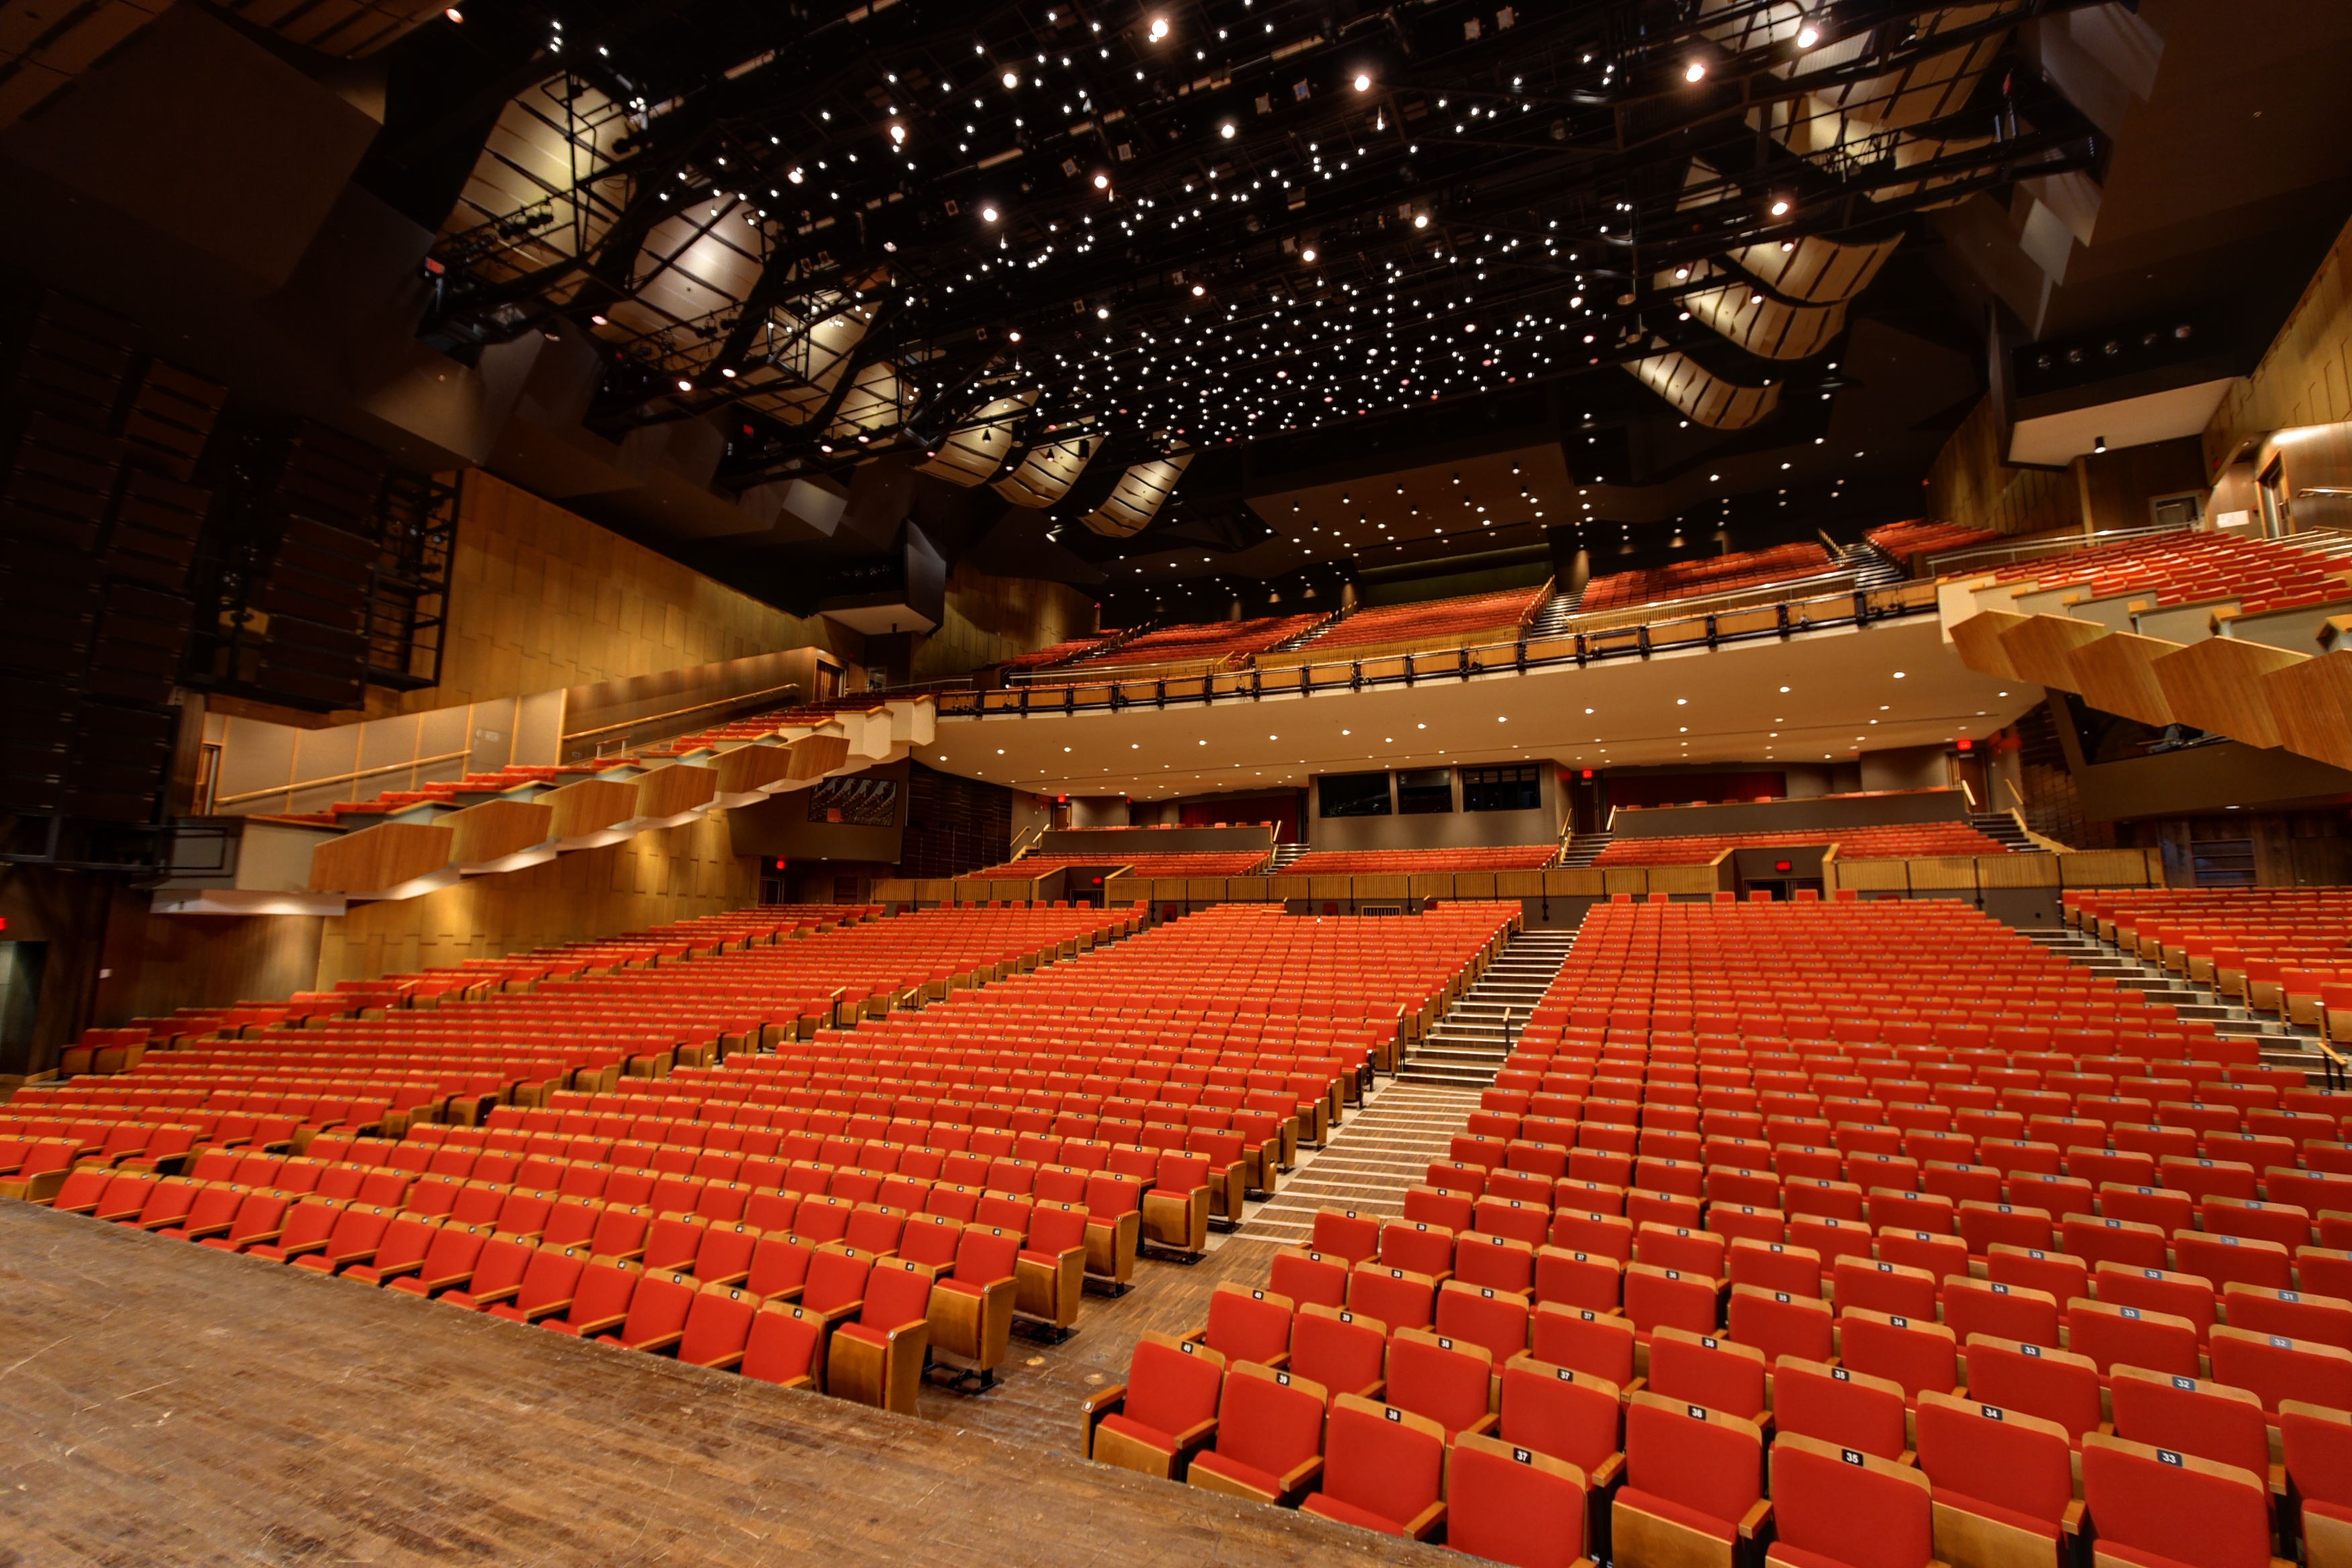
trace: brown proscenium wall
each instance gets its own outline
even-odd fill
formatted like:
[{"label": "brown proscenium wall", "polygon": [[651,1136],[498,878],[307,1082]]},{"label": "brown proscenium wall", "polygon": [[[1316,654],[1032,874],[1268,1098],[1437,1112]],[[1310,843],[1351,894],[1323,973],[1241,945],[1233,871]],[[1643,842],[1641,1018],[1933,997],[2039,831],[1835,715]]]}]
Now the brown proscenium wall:
[{"label": "brown proscenium wall", "polygon": [[1619,839],[1760,832],[1832,832],[1838,827],[1964,821],[1968,814],[1963,792],[1954,788],[1936,788],[1845,797],[1819,797],[1698,806],[1630,808],[1616,813],[1612,830]]}]

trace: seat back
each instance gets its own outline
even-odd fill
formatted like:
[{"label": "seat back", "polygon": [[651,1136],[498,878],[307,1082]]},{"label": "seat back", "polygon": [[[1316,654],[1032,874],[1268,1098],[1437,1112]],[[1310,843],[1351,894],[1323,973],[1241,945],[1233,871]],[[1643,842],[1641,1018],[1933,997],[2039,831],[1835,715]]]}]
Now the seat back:
[{"label": "seat back", "polygon": [[1621,1393],[1617,1384],[1522,1354],[1506,1363],[1501,1376],[1499,1436],[1503,1441],[1573,1464],[1589,1475],[1621,1449]]},{"label": "seat back", "polygon": [[1934,1558],[1929,1480],[1917,1470],[1881,1458],[1797,1435],[1783,1435],[1773,1444],[1770,1465],[1775,1526],[1781,1542],[1854,1568],[1925,1568]]},{"label": "seat back", "polygon": [[1728,1524],[1737,1524],[1764,1493],[1763,1440],[1757,1424],[1722,1412],[1642,1391],[1633,1394],[1625,1409],[1626,1472],[1630,1485]]},{"label": "seat back", "polygon": [[998,1228],[975,1226],[965,1229],[958,1238],[953,1263],[953,1278],[962,1284],[982,1286],[1014,1277],[1022,1238]]},{"label": "seat back", "polygon": [[1349,1310],[1378,1319],[1393,1329],[1404,1327],[1427,1328],[1433,1322],[1435,1281],[1428,1276],[1373,1263],[1362,1263],[1350,1271],[1347,1304]]},{"label": "seat back", "polygon": [[1302,1306],[1314,1303],[1336,1309],[1345,1306],[1349,1278],[1347,1264],[1315,1251],[1286,1251],[1276,1254],[1269,1271],[1268,1288]]},{"label": "seat back", "polygon": [[2101,1382],[2095,1363],[2086,1356],[2024,1342],[1973,1334],[1967,1346],[1969,1395],[2004,1409],[2018,1411],[2056,1423],[2075,1445],[2106,1420],[2102,1408]]},{"label": "seat back", "polygon": [[2271,1568],[2269,1510],[2263,1483],[2254,1477],[2196,1457],[2094,1433],[2082,1441],[2084,1497],[2097,1538],[2202,1568]]},{"label": "seat back", "polygon": [[1436,1422],[1400,1408],[1343,1394],[1333,1397],[1325,1440],[1326,1461],[1321,1489],[1335,1500],[1402,1525],[1416,1518],[1441,1497],[1445,1445],[1444,1432]]},{"label": "seat back", "polygon": [[908,1260],[891,1260],[875,1266],[868,1277],[858,1321],[868,1327],[887,1331],[922,1321],[927,1315],[934,1280],[930,1269]]},{"label": "seat back", "polygon": [[1444,1227],[1423,1222],[1391,1221],[1380,1227],[1379,1262],[1383,1268],[1399,1268],[1435,1278],[1451,1274],[1454,1265],[1454,1234]]},{"label": "seat back", "polygon": [[2266,1475],[2270,1456],[2268,1426],[2259,1397],[2250,1391],[2180,1374],[2166,1374],[2118,1364],[2109,1377],[2116,1435],[2129,1440],[2186,1453]]},{"label": "seat back", "polygon": [[1234,1363],[1224,1379],[1218,1409],[1217,1454],[1279,1478],[1320,1454],[1328,1394],[1320,1384],[1252,1362]]},{"label": "seat back", "polygon": [[1572,1463],[1524,1446],[1466,1434],[1458,1437],[1446,1452],[1447,1545],[1468,1555],[1532,1568],[1570,1568],[1584,1556],[1588,1472]]},{"label": "seat back", "polygon": [[1440,1334],[1486,1347],[1497,1367],[1528,1349],[1528,1309],[1523,1298],[1490,1286],[1475,1287],[1450,1279],[1439,1290],[1433,1327]]},{"label": "seat back", "polygon": [[823,1338],[821,1315],[798,1306],[768,1301],[753,1315],[738,1371],[744,1376],[782,1384],[810,1375]]},{"label": "seat back", "polygon": [[1634,1376],[1637,1341],[1634,1329],[1627,1320],[1587,1308],[1565,1308],[1547,1302],[1539,1306],[1530,1319],[1530,1352],[1537,1359],[1593,1375],[1622,1387],[1630,1384]]},{"label": "seat back", "polygon": [[1217,1285],[1209,1306],[1205,1342],[1230,1362],[1249,1362],[1269,1365],[1288,1352],[1294,1305],[1287,1300],[1261,1288],[1245,1288],[1227,1282]]},{"label": "seat back", "polygon": [[1123,1414],[1129,1419],[1162,1434],[1182,1434],[1216,1415],[1225,1368],[1224,1358],[1204,1346],[1171,1341],[1163,1336],[1149,1333],[1138,1342],[1130,1363]]},{"label": "seat back", "polygon": [[1851,1369],[1888,1379],[1903,1386],[1906,1397],[1915,1401],[1923,1390],[1949,1393],[1959,1384],[1956,1342],[1951,1331],[1940,1324],[1858,1309],[1840,1313],[1837,1322],[1841,1359]]},{"label": "seat back", "polygon": [[1342,1260],[1350,1267],[1376,1257],[1380,1251],[1382,1227],[1377,1216],[1360,1215],[1354,1211],[1318,1209],[1313,1221],[1312,1246],[1315,1251]]},{"label": "seat back", "polygon": [[1439,1422],[1449,1442],[1455,1433],[1476,1425],[1489,1413],[1493,1359],[1486,1349],[1423,1330],[1399,1329],[1390,1337],[1387,1402]]},{"label": "seat back", "polygon": [[1784,1356],[1775,1366],[1772,1385],[1776,1427],[1886,1458],[1897,1458],[1908,1449],[1904,1392],[1899,1384],[1808,1359]]},{"label": "seat back", "polygon": [[581,1271],[572,1293],[572,1304],[564,1316],[564,1321],[577,1327],[625,1315],[644,1273],[634,1262],[595,1258]]},{"label": "seat back", "polygon": [[1332,1393],[1361,1393],[1383,1382],[1387,1343],[1384,1325],[1337,1307],[1311,1301],[1300,1307],[1292,1320],[1289,1370],[1297,1377],[1319,1385]]},{"label": "seat back", "polygon": [[2299,1401],[2283,1401],[2278,1415],[2286,1471],[2296,1493],[2307,1501],[2319,1501],[2338,1508],[2352,1508],[2352,1414]]},{"label": "seat back", "polygon": [[2352,1409],[2352,1352],[2275,1334],[2261,1334],[2228,1327],[2216,1327],[2211,1332],[2210,1349],[2214,1381],[2250,1390],[2260,1398],[2266,1412],[2276,1412],[2282,1401],[2293,1399],[2339,1409]]},{"label": "seat back", "polygon": [[1663,1326],[1652,1335],[1649,1380],[1650,1389],[1666,1397],[1701,1405],[1755,1421],[1760,1417],[1766,1406],[1766,1364],[1763,1352],[1754,1347]]},{"label": "seat back", "polygon": [[1939,1492],[1949,1492],[2017,1512],[2055,1528],[2074,1495],[2069,1434],[2060,1424],[1978,1400],[1932,1393],[1920,1395],[1916,1419],[1918,1465]]},{"label": "seat back", "polygon": [[874,1259],[867,1254],[851,1249],[817,1249],[809,1260],[801,1304],[820,1314],[863,1301]]},{"label": "seat back", "polygon": [[707,1365],[744,1351],[760,1303],[758,1298],[745,1288],[708,1284],[696,1294],[688,1313],[677,1350],[677,1359],[686,1364]]},{"label": "seat back", "polygon": [[670,1271],[635,1275],[625,1320],[618,1333],[623,1343],[633,1346],[681,1331],[700,1288],[689,1272]]},{"label": "seat back", "polygon": [[[584,1249],[573,1247],[557,1248],[544,1246],[530,1253],[513,1305],[525,1312],[566,1299],[576,1299],[576,1289],[589,1258]],[[488,1288],[478,1268],[475,1284],[478,1290]]]}]

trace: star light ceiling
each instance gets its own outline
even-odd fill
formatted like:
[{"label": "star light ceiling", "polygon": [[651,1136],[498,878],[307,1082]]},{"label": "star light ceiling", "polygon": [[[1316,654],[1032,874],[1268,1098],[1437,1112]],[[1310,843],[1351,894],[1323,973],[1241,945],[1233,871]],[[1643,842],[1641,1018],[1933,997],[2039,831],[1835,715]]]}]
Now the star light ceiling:
[{"label": "star light ceiling", "polygon": [[1041,437],[1115,441],[1124,456],[1248,440],[1622,364],[1709,422],[1767,417],[1790,370],[1749,311],[1811,312],[1805,350],[1843,318],[1810,264],[1879,247],[1909,212],[2088,159],[2086,128],[2061,99],[1991,70],[2027,7],[2023,0],[1950,14],[1900,4],[1605,0],[1515,6],[1427,3],[1357,15],[1274,0],[1161,6],[1038,5],[954,9],[916,0],[835,11],[708,0],[654,17],[593,0],[548,20],[543,79],[511,102],[429,265],[437,298],[427,337],[462,350],[571,319],[606,342],[607,373],[593,417],[614,428],[723,413],[730,438],[722,483],[850,465],[887,450],[929,453],[992,405],[1008,459]]}]

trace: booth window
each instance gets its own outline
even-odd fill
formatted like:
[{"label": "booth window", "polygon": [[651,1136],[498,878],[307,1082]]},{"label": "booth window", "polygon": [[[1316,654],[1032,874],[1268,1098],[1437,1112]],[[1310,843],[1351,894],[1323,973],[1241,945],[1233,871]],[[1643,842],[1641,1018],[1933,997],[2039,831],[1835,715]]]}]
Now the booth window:
[{"label": "booth window", "polygon": [[1391,815],[1389,775],[1384,772],[1324,775],[1318,783],[1318,815],[1323,817],[1345,817]]},{"label": "booth window", "polygon": [[1454,810],[1451,770],[1445,769],[1402,771],[1397,775],[1397,808],[1400,815],[1448,814]]},{"label": "booth window", "polygon": [[1463,769],[1464,810],[1472,812],[1535,810],[1540,806],[1539,769],[1533,764]]}]

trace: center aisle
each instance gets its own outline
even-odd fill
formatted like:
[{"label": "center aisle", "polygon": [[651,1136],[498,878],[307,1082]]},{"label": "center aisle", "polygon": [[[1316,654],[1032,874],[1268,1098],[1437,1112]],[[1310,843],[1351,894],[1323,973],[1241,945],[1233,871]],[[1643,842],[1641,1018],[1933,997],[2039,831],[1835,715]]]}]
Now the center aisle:
[{"label": "center aisle", "polygon": [[1251,1214],[1236,1234],[1241,1237],[1284,1243],[1304,1243],[1310,1237],[1316,1210],[1332,1206],[1390,1217],[1402,1215],[1404,1189],[1423,1181],[1428,1164],[1449,1160],[1451,1141],[1465,1131],[1468,1115],[1479,1107],[1480,1090],[1391,1079],[1364,1102],[1328,1146],[1287,1178],[1276,1196]]}]

